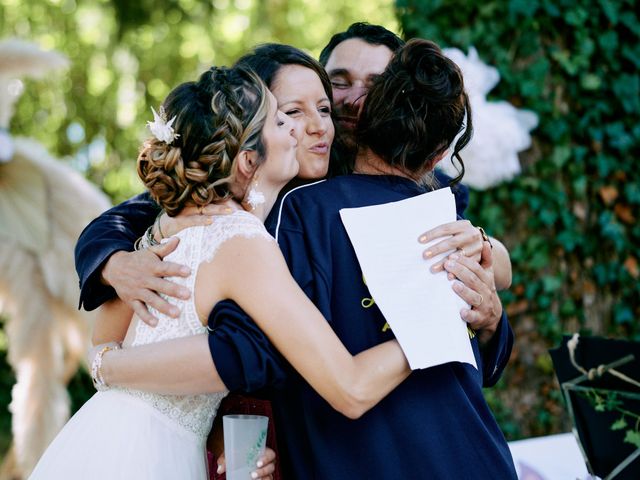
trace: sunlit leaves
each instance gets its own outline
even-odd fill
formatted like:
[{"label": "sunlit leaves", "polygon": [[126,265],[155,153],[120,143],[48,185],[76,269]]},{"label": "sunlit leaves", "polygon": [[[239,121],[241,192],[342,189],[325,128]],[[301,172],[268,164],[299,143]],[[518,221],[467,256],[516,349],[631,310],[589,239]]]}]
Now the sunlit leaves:
[{"label": "sunlit leaves", "polygon": [[[53,75],[42,82],[29,81],[24,95],[18,105],[12,124],[13,134],[35,137],[55,155],[85,172],[118,202],[143,189],[134,172],[134,165],[140,143],[146,134],[144,126],[149,117],[151,106],[157,106],[172,88],[181,82],[194,79],[213,64],[229,65],[256,44],[271,41],[293,44],[317,55],[332,34],[345,28],[354,21],[367,20],[397,30],[392,0],[377,0],[368,2],[327,0],[215,0],[211,2],[196,0],[142,0],[135,2],[124,0],[0,0],[0,31],[36,42],[44,48],[60,50],[70,58],[72,66],[69,72]],[[82,141],[73,141],[67,133],[70,125],[81,125],[84,135]]]}]

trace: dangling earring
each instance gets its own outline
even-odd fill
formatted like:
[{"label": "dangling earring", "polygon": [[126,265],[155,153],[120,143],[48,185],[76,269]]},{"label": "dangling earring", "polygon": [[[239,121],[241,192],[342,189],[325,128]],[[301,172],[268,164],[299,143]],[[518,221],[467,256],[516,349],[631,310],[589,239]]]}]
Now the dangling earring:
[{"label": "dangling earring", "polygon": [[260,205],[264,204],[266,200],[263,192],[258,190],[258,180],[257,175],[255,175],[248,193],[246,198],[246,202],[250,207],[252,212]]}]

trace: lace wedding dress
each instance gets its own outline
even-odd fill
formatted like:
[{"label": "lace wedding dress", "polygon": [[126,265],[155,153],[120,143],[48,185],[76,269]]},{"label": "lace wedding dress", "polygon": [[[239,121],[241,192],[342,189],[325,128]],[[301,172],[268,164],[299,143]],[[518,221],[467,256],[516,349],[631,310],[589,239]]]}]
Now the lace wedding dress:
[{"label": "lace wedding dress", "polygon": [[[219,404],[227,392],[212,394],[184,396],[155,394],[129,389],[113,388],[95,394],[70,420],[45,452],[30,478],[34,480],[46,479],[83,480],[91,479],[186,480],[207,478],[205,443]],[[167,261],[188,265],[193,273],[187,278],[172,278],[171,281],[189,288],[193,293],[198,267],[201,263],[212,259],[220,246],[234,237],[249,237],[260,236],[274,241],[256,217],[244,211],[238,211],[230,215],[218,217],[211,226],[188,228],[179,233],[180,243],[176,250],[166,257]],[[187,301],[164,297],[182,310],[179,319],[172,319],[156,311],[151,312],[160,320],[154,329],[139,320],[135,327],[135,337],[130,346],[147,344],[207,332],[197,316],[193,296]]]}]

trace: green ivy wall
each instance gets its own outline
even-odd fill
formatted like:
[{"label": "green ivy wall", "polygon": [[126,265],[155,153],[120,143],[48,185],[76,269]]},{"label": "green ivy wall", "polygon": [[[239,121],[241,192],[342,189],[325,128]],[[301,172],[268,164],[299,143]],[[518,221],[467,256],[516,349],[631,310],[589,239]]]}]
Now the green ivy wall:
[{"label": "green ivy wall", "polygon": [[475,45],[482,60],[499,68],[502,80],[490,95],[536,112],[541,121],[534,133],[534,147],[520,156],[524,172],[513,181],[486,191],[472,193],[469,215],[473,222],[504,241],[511,251],[514,273],[512,288],[501,296],[518,338],[509,369],[497,388],[486,393],[506,434],[510,438],[546,434],[569,428],[547,349],[559,343],[562,333],[576,332],[640,340],[640,290],[638,261],[640,256],[640,169],[636,164],[640,156],[640,28],[638,3],[632,0],[606,0],[418,1],[396,0],[397,13],[406,38],[421,37],[462,49]]}]

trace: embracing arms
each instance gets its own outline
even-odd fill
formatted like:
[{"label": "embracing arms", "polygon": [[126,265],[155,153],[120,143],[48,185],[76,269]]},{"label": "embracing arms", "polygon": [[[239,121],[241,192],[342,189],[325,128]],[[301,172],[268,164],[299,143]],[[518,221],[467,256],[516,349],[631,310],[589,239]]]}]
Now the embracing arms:
[{"label": "embracing arms", "polygon": [[148,194],[142,194],[110,209],[91,222],[84,230],[80,236],[75,249],[75,256],[76,268],[80,281],[81,292],[80,303],[86,310],[93,310],[107,300],[116,297],[116,291],[103,281],[102,274],[103,268],[116,252],[130,252],[134,250],[134,243],[152,223],[159,210],[156,204],[150,198]]},{"label": "embracing arms", "polygon": [[[259,239],[242,239],[222,247],[235,250],[224,255],[214,268],[221,268],[214,274],[216,278],[228,271],[224,297],[230,297],[237,301],[256,322],[279,351],[316,391],[337,410],[351,418],[357,418],[381,400],[410,374],[410,370],[404,354],[395,340],[389,341],[354,355],[346,349],[329,324],[293,279],[281,253],[276,244]],[[248,278],[245,272],[253,272]],[[251,252],[251,256],[241,252]]]},{"label": "embracing arms", "polygon": [[[377,403],[409,375],[410,370],[397,341],[390,341],[355,355],[351,355],[336,336],[330,326],[292,278],[276,244],[263,238],[234,238],[234,241],[223,244],[212,262],[201,265],[195,291],[196,306],[199,311],[209,311],[220,298],[232,298],[251,316],[273,344],[310,385],[337,410],[352,418],[357,418]],[[170,386],[175,392],[188,393],[193,385],[188,382],[198,376],[202,378],[200,386],[209,391],[221,390],[225,388],[212,362],[205,335],[111,352],[103,358],[103,375],[107,383],[155,391],[163,384],[167,386],[178,377],[186,380]],[[161,388],[163,392],[168,393],[168,388]]]},{"label": "embracing arms", "polygon": [[[147,310],[148,305],[165,314],[175,317],[179,314],[175,308],[157,294],[162,293],[173,297],[187,299],[190,293],[164,278],[170,276],[186,276],[190,272],[183,266],[161,260],[177,247],[177,240],[172,239],[162,245],[134,252],[134,243],[154,221],[159,208],[145,192],[109,210],[89,224],[81,234],[75,249],[76,267],[80,279],[81,293],[80,303],[87,310],[95,309],[107,300],[118,297],[131,307],[142,320],[153,326],[158,322]],[[465,219],[435,228],[419,238],[424,243],[444,237],[442,241],[432,245],[424,251],[427,257],[438,253],[455,249],[479,261],[483,240],[479,230]],[[210,204],[200,212],[194,210],[173,218],[163,215],[160,219],[164,235],[168,237],[189,226],[207,225],[214,221],[214,216],[229,213],[225,207]],[[508,288],[511,282],[511,264],[508,251],[498,240],[491,238],[496,289],[500,290]],[[468,192],[463,185],[454,187],[459,215],[463,214],[468,201]],[[442,261],[434,266],[434,271],[439,271],[444,267]]]},{"label": "embracing arms", "polygon": [[[189,270],[183,266],[167,262],[162,262],[162,258],[175,249],[178,241],[174,239],[162,245],[139,251],[134,251],[134,243],[154,221],[161,208],[150,198],[149,193],[144,193],[116,206],[99,216],[86,227],[79,238],[75,250],[76,269],[79,277],[81,290],[80,303],[86,310],[93,310],[108,300],[118,297],[133,309],[143,321],[153,325],[158,321],[148,312],[146,305],[152,306],[161,312],[174,317],[178,315],[177,310],[157,294],[161,293],[178,298],[188,298],[189,292],[164,279],[169,276],[188,276]],[[180,219],[173,221],[178,229],[193,225],[205,225],[211,223],[213,214],[227,213],[225,208],[215,205],[209,205],[204,210],[203,215],[188,219],[188,223],[181,223]]]}]

